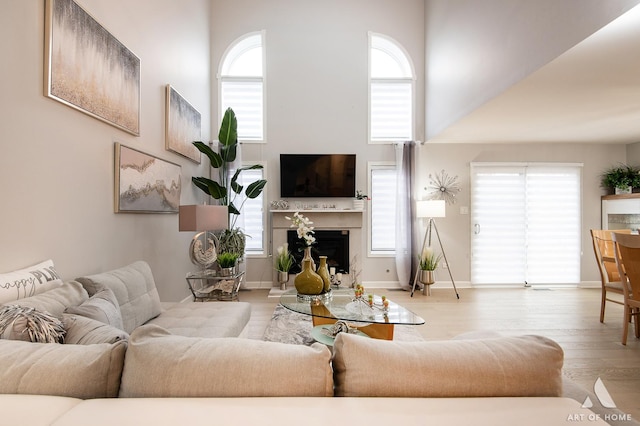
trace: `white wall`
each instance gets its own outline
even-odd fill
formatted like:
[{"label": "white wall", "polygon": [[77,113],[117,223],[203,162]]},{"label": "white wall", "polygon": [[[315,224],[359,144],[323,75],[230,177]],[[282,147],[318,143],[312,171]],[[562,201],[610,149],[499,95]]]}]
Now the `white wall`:
[{"label": "white wall", "polygon": [[114,214],[114,142],[118,142],[182,165],[182,203],[200,202],[202,197],[193,190],[189,177],[202,174],[207,169],[164,149],[164,88],[169,82],[202,113],[203,138],[210,139],[210,5],[208,0],[77,0],[79,4],[141,59],[141,136],[136,137],[43,96],[44,0],[11,0],[3,2],[3,11],[0,17],[1,84],[0,109],[0,195],[2,202],[0,217],[0,272],[18,269],[51,257],[64,279],[105,271],[139,259],[147,260],[153,269],[162,300],[181,300],[189,294],[184,277],[192,267],[186,254],[191,235],[178,232],[177,214]]},{"label": "white wall", "polygon": [[[368,31],[389,35],[405,47],[414,64],[417,76],[416,95],[417,139],[424,139],[424,2],[420,0],[403,0],[400,8],[396,0],[329,0],[318,2],[307,0],[273,0],[266,2],[251,0],[214,0],[212,14],[212,67],[216,71],[220,59],[228,45],[247,32],[265,30],[267,65],[267,143],[262,145],[243,144],[243,159],[249,161],[266,161],[268,170],[266,196],[269,201],[280,198],[279,153],[355,153],[357,157],[357,187],[366,190],[367,161],[394,160],[394,153],[391,145],[373,146],[367,144],[368,88]],[[396,281],[394,259],[365,259],[363,281]],[[272,287],[272,258],[257,259],[253,258],[247,261],[248,280],[251,284]],[[215,81],[212,98],[218,100],[217,85]],[[213,106],[215,117],[218,105]]]}]

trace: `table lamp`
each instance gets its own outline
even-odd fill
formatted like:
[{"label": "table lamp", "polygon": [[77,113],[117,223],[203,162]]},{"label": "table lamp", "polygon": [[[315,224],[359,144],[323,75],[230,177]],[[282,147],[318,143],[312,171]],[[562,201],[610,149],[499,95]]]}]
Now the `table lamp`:
[{"label": "table lamp", "polygon": [[189,205],[179,206],[179,231],[195,231],[199,232],[193,238],[189,250],[189,255],[192,263],[201,266],[204,270],[214,264],[217,259],[217,251],[219,243],[218,239],[212,231],[227,229],[229,224],[228,217],[228,206],[200,205]]}]

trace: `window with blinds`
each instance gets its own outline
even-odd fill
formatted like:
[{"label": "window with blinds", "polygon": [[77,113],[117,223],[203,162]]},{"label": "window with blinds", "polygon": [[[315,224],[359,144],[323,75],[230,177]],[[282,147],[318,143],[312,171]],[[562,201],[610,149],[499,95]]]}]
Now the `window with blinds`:
[{"label": "window with blinds", "polygon": [[234,110],[238,120],[238,140],[246,142],[265,142],[264,127],[264,73],[263,32],[248,34],[234,42],[227,50],[221,62],[219,75],[220,93],[220,111],[222,115],[229,106]]},{"label": "window with blinds", "polygon": [[400,45],[389,37],[370,33],[369,38],[370,44],[369,61],[370,65],[369,78],[369,123],[370,142],[379,143],[397,141],[412,140],[414,123],[413,114],[414,71],[408,56]]},{"label": "window with blinds", "polygon": [[493,164],[473,163],[471,167],[472,241],[471,279],[473,284],[576,284],[580,282],[581,226],[581,164]]},{"label": "window with blinds", "polygon": [[396,174],[395,164],[383,164],[369,163],[369,180],[370,186],[369,191],[371,200],[369,203],[369,221],[370,225],[369,240],[369,254],[390,255],[395,253],[396,215],[396,201],[397,197]]},{"label": "window with blinds", "polygon": [[[241,228],[247,236],[245,249],[248,254],[264,254],[264,225],[265,221],[264,214],[264,191],[259,196],[253,199],[248,199],[241,194],[236,197],[234,204],[241,212],[236,222],[236,226]],[[264,173],[264,169],[243,170],[238,177],[238,183],[243,186],[243,193],[250,183],[263,179]]]}]

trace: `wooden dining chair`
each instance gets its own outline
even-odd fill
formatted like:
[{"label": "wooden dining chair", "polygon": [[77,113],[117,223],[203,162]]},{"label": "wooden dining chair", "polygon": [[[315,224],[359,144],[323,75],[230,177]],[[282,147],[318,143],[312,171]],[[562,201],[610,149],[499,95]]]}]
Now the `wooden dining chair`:
[{"label": "wooden dining chair", "polygon": [[[607,301],[623,305],[624,303],[623,297],[624,293],[620,277],[617,266],[615,262],[614,245],[612,238],[612,230],[591,229],[593,245],[595,255],[601,278],[601,300],[600,323],[604,322],[605,306]],[[614,232],[630,234],[631,229],[617,230]],[[619,295],[611,298],[610,293]]]},{"label": "wooden dining chair", "polygon": [[635,330],[635,337],[640,339],[640,235],[625,234],[614,232],[613,235],[615,260],[621,279],[624,295],[624,314],[622,344],[626,346],[629,322],[633,319]]}]

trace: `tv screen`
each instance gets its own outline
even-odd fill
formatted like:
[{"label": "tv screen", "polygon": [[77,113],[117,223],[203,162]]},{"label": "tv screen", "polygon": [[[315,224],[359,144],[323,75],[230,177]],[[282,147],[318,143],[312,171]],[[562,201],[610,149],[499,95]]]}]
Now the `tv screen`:
[{"label": "tv screen", "polygon": [[281,197],[355,197],[355,174],[356,158],[355,154],[280,154],[280,161]]}]

